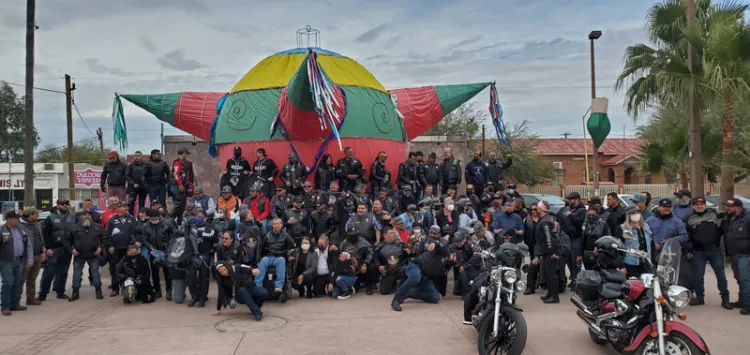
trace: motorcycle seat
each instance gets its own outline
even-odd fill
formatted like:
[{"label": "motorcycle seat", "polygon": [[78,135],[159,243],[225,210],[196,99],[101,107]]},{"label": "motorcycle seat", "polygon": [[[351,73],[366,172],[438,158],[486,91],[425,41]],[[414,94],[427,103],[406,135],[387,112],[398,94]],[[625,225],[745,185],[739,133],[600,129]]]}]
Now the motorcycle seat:
[{"label": "motorcycle seat", "polygon": [[600,296],[604,299],[616,299],[622,297],[622,287],[620,283],[611,282],[607,282],[600,285],[599,292]]},{"label": "motorcycle seat", "polygon": [[627,280],[627,276],[623,273],[617,270],[605,269],[604,269],[600,271],[602,278],[608,282],[618,283],[622,283],[626,281]]}]

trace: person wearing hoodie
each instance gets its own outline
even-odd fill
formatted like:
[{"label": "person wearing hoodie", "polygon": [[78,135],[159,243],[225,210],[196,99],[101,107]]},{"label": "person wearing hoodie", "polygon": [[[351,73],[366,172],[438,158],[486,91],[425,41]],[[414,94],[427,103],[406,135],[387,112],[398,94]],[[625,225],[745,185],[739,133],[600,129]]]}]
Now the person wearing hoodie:
[{"label": "person wearing hoodie", "polygon": [[373,266],[377,269],[381,276],[380,285],[380,294],[387,295],[395,291],[399,280],[404,279],[403,270],[408,261],[408,255],[405,246],[397,236],[393,228],[387,227],[385,231],[383,243],[378,244],[374,251]]},{"label": "person wearing hoodie", "polygon": [[100,188],[102,192],[106,193],[108,197],[116,196],[120,200],[124,200],[126,197],[126,186],[127,180],[126,175],[127,167],[125,163],[120,160],[119,154],[115,151],[110,151],[108,154],[108,161],[104,166],[100,178]]},{"label": "person wearing hoodie", "polygon": [[25,268],[19,289],[19,297],[23,292],[23,287],[25,283],[26,295],[26,305],[41,305],[41,302],[35,300],[37,279],[39,275],[46,250],[42,235],[41,224],[39,221],[39,214],[36,208],[30,206],[24,208],[21,221],[21,225],[27,230],[27,234],[30,238],[32,242],[33,253],[34,257],[34,263],[30,268]]},{"label": "person wearing hoodie", "polygon": [[330,186],[331,182],[336,181],[336,176],[335,169],[332,158],[330,154],[326,153],[321,159],[321,164],[317,168],[314,175],[314,182],[315,190],[321,192],[325,191],[329,191]]},{"label": "person wearing hoodie", "polygon": [[162,156],[160,150],[156,149],[151,151],[149,160],[143,171],[144,179],[150,200],[158,200],[162,205],[166,205],[166,198],[167,184],[170,179],[170,169],[167,163],[161,159]]},{"label": "person wearing hoodie", "polygon": [[[141,244],[151,252],[158,251],[166,255],[168,246],[176,231],[173,224],[163,218],[157,210],[148,209],[147,214],[148,222],[142,227],[141,236]],[[162,297],[160,274],[160,269],[164,276],[167,302],[172,300],[172,280],[166,263],[161,265],[153,264],[151,266],[152,271],[151,275],[155,292],[155,300]]]},{"label": "person wearing hoodie", "polygon": [[504,181],[504,171],[512,166],[512,159],[509,153],[506,156],[506,160],[497,160],[495,152],[489,152],[489,159],[487,162],[489,182],[494,186],[500,186]]},{"label": "person wearing hoodie", "polygon": [[[683,246],[688,240],[687,232],[684,222],[673,214],[673,207],[672,200],[668,198],[659,200],[658,207],[658,212],[653,216],[649,217],[646,221],[652,232],[653,237],[654,247],[651,252],[652,254],[652,260],[657,260],[663,246],[667,239],[676,238]],[[688,251],[683,249],[683,252]]]},{"label": "person wearing hoodie", "polygon": [[268,292],[262,287],[256,286],[253,279],[258,276],[259,270],[246,265],[230,263],[223,261],[217,261],[216,268],[218,276],[217,279],[219,294],[217,298],[217,311],[214,315],[219,317],[222,313],[222,308],[228,305],[233,309],[232,302],[236,299],[237,304],[238,303],[247,305],[255,320],[260,322],[264,316],[261,310],[262,305],[268,298]]},{"label": "person wearing hoodie", "polygon": [[375,160],[372,164],[370,170],[370,174],[369,178],[371,183],[371,190],[373,194],[377,196],[379,191],[382,189],[389,189],[392,183],[390,170],[389,172],[386,166],[387,154],[381,150]]},{"label": "person wearing hoodie", "polygon": [[705,198],[701,197],[695,197],[692,202],[693,213],[687,217],[685,221],[690,244],[693,249],[688,253],[693,269],[693,289],[695,293],[695,298],[691,300],[690,305],[697,306],[705,304],[705,270],[707,264],[711,265],[716,277],[723,308],[728,309],[733,308],[729,299],[728,284],[725,271],[724,256],[721,250],[721,239],[724,233],[722,226],[722,220],[714,210],[707,208]]},{"label": "person wearing hoodie", "polygon": [[[147,186],[145,180],[145,168],[149,165],[143,162],[142,151],[135,151],[133,162],[131,162],[126,169],[126,178],[128,187],[127,190],[130,197],[131,205],[130,210],[136,212],[144,208],[148,192]],[[136,198],[138,201],[138,210],[135,209],[136,203]]]},{"label": "person wearing hoodie", "polygon": [[68,238],[76,224],[76,219],[74,214],[69,211],[70,205],[68,199],[58,199],[56,206],[45,220],[42,227],[42,234],[46,251],[46,262],[41,279],[38,300],[43,302],[49,293],[51,284],[57,295],[57,299],[66,299],[70,298],[65,294],[65,287],[72,256],[65,247],[64,240]]},{"label": "person wearing hoodie", "polygon": [[[644,222],[643,217],[637,206],[629,206],[625,209],[626,215],[626,222],[621,227],[622,234],[621,238],[626,248],[647,252],[648,255],[651,255],[652,243],[652,233],[649,226]],[[631,256],[625,256],[624,261],[627,276],[630,277],[640,278],[641,274],[648,272],[645,268],[645,264],[639,258]]]},{"label": "person wearing hoodie", "polygon": [[108,241],[103,229],[100,225],[93,222],[90,211],[86,211],[80,216],[81,220],[74,228],[69,237],[64,240],[65,247],[74,257],[73,263],[74,267],[72,288],[73,290],[69,301],[72,302],[80,299],[80,290],[82,279],[83,268],[87,263],[89,273],[92,277],[92,283],[95,289],[95,297],[99,300],[103,299],[101,287],[101,279],[99,269],[99,256],[104,250],[105,245],[107,245]]},{"label": "person wearing hoodie", "polygon": [[242,150],[240,146],[235,146],[233,149],[233,157],[227,160],[221,179],[221,186],[229,186],[231,193],[241,201],[247,194],[246,189],[249,183],[249,175],[252,169],[249,163],[242,154]]},{"label": "person wearing hoodie", "polygon": [[473,160],[466,164],[465,171],[465,180],[467,184],[473,185],[474,189],[479,191],[483,191],[485,186],[489,182],[488,178],[489,174],[488,166],[482,160],[482,155],[481,151],[475,151]]},{"label": "person wearing hoodie", "polygon": [[676,217],[684,222],[693,214],[692,195],[690,191],[686,189],[683,189],[678,192],[674,194],[677,199],[676,206],[673,207],[673,213]]},{"label": "person wearing hoodie", "polygon": [[118,280],[117,276],[116,267],[120,260],[124,258],[128,251],[128,245],[136,243],[135,233],[134,233],[136,222],[135,218],[129,214],[129,205],[125,202],[118,202],[117,206],[118,212],[111,217],[107,225],[105,234],[108,242],[106,245],[109,257],[109,261],[110,275],[113,275],[111,282],[111,287],[112,291],[110,297],[118,296],[120,288],[119,287],[122,280]]},{"label": "person wearing hoodie", "polygon": [[[408,298],[412,298],[435,304],[439,302],[440,298],[440,294],[436,286],[436,280],[445,275],[444,266],[449,254],[447,238],[440,238],[439,234],[431,232],[430,237],[425,239],[420,245],[415,257],[404,268],[405,279],[394,295],[391,305],[391,309],[398,312],[402,311],[401,304]],[[412,249],[406,249],[405,252],[415,253]]]},{"label": "person wearing hoodie", "polygon": [[560,251],[562,247],[559,234],[559,226],[552,215],[549,212],[549,204],[545,201],[540,201],[537,205],[539,217],[539,226],[536,237],[536,246],[539,252],[532,261],[532,265],[541,263],[541,270],[546,280],[547,288],[547,295],[540,297],[545,304],[554,303],[559,303],[559,286],[558,269],[560,262]]}]

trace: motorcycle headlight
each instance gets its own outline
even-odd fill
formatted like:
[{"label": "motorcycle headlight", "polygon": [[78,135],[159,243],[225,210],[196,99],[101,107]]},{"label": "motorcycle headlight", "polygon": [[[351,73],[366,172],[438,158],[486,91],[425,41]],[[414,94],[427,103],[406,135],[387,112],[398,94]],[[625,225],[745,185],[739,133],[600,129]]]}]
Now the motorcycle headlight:
[{"label": "motorcycle headlight", "polygon": [[522,280],[519,280],[516,284],[516,286],[515,287],[517,292],[521,292],[525,291],[526,287],[526,282]]},{"label": "motorcycle headlight", "polygon": [[514,284],[518,279],[518,274],[516,270],[506,270],[503,277],[504,281],[510,284]]},{"label": "motorcycle headlight", "polygon": [[681,309],[686,307],[689,303],[691,295],[689,290],[681,286],[674,285],[669,287],[667,294],[669,301],[673,304],[676,309]]},{"label": "motorcycle headlight", "polygon": [[502,278],[503,271],[499,269],[494,269],[496,270],[492,270],[491,275],[491,280],[494,282],[499,282],[503,279]]}]

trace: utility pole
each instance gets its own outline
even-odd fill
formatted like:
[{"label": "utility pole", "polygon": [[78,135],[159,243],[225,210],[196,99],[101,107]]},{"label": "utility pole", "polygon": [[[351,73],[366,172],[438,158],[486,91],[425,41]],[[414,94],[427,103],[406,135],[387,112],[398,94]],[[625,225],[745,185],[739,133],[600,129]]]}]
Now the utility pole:
[{"label": "utility pole", "polygon": [[[701,121],[699,109],[695,102],[695,93],[698,88],[692,87],[689,93],[688,104],[689,149],[690,167],[690,181],[691,191],[693,196],[704,196],[704,183],[701,134]],[[696,9],[695,0],[687,0],[687,21],[689,30],[694,25],[696,14]],[[687,61],[689,70],[693,73],[694,49],[692,45],[689,41],[688,46]]]},{"label": "utility pole", "polygon": [[483,123],[482,128],[482,157],[486,157],[486,146],[485,142],[486,142],[485,130],[485,126]]},{"label": "utility pole", "polygon": [[100,151],[104,151],[103,136],[103,132],[101,128],[102,127],[99,127],[96,132],[99,143]]},{"label": "utility pole", "polygon": [[36,206],[34,190],[34,136],[34,125],[33,114],[34,108],[33,99],[35,51],[35,30],[37,29],[35,21],[35,0],[27,0],[26,33],[25,86],[25,116],[23,129],[25,138],[23,147],[24,157],[24,206]]},{"label": "utility pole", "polygon": [[[592,100],[596,98],[595,68],[595,60],[594,41],[601,37],[601,32],[597,31],[592,31],[588,37],[590,41],[590,58],[591,80],[591,96]],[[592,160],[594,179],[594,194],[598,196],[599,194],[599,177],[598,154],[598,148],[594,143],[593,148],[593,162]],[[592,141],[593,144],[593,138]]]},{"label": "utility pole", "polygon": [[69,193],[69,200],[75,200],[76,196],[75,189],[73,153],[73,149],[74,145],[73,140],[73,127],[72,120],[73,122],[72,107],[72,91],[75,89],[73,84],[71,84],[71,76],[65,73],[66,112],[67,120],[67,147],[68,145],[67,153],[68,175],[69,179],[68,183]]}]

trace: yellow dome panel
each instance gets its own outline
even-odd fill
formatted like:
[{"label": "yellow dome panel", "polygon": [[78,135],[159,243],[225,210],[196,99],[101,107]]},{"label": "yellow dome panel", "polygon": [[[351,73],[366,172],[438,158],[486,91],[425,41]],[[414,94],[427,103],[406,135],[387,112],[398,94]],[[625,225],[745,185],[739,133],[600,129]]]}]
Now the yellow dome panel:
[{"label": "yellow dome panel", "polygon": [[[232,94],[240,91],[265,89],[285,87],[297,70],[306,56],[306,53],[278,54],[265,58],[255,66],[228,92]],[[344,86],[357,86],[370,88],[384,92],[388,92],[376,78],[366,69],[356,61],[347,57],[318,54],[318,61],[328,76],[334,83]]]}]

